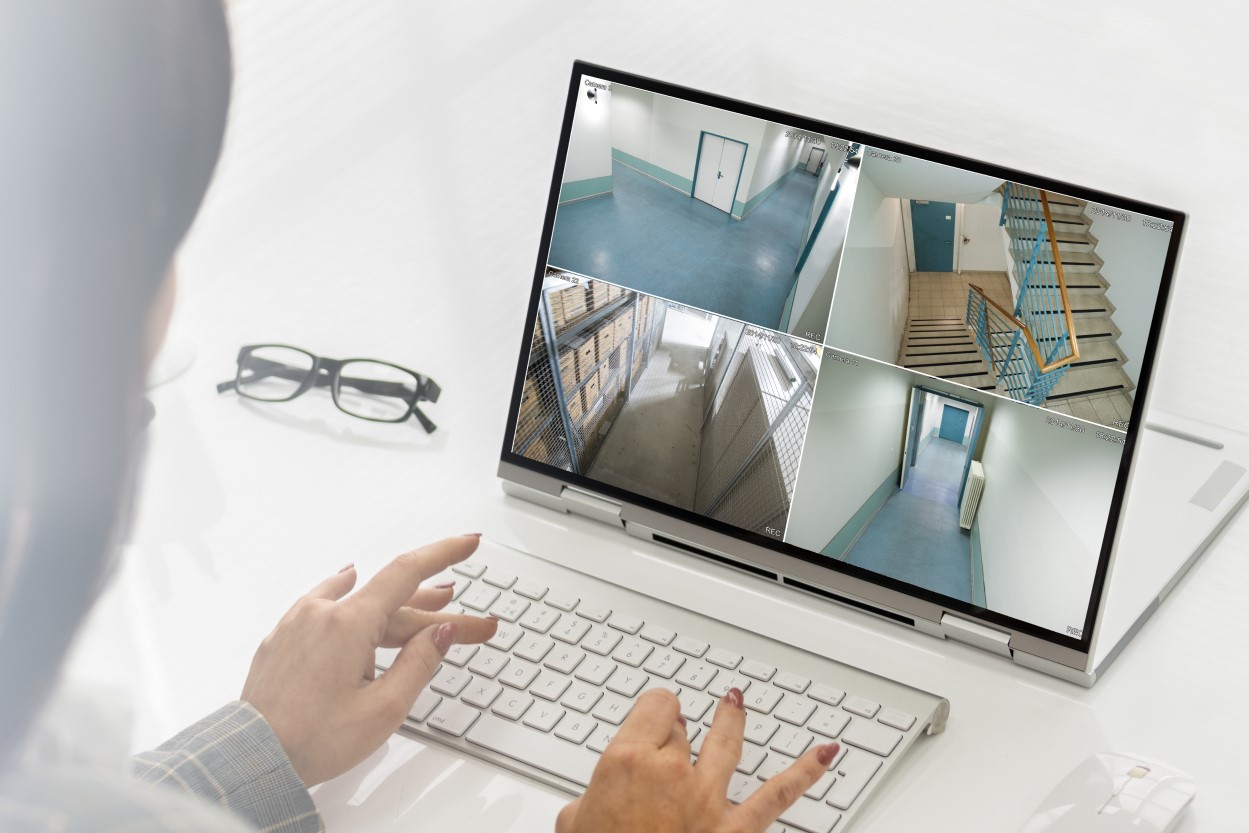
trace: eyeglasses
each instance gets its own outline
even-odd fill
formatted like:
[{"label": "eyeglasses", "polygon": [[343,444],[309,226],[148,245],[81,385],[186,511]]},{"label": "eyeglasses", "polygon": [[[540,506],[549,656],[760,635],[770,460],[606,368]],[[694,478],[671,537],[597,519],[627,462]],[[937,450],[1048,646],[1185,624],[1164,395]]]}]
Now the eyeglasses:
[{"label": "eyeglasses", "polygon": [[420,401],[437,402],[441,388],[431,379],[401,366],[373,359],[328,359],[289,345],[269,344],[242,346],[237,358],[237,372],[234,379],[217,385],[218,394],[233,389],[246,398],[270,402],[290,401],[315,387],[329,387],[334,404],[342,411],[352,416],[379,422],[402,422],[414,415],[428,434],[436,431],[436,425],[417,407]]}]

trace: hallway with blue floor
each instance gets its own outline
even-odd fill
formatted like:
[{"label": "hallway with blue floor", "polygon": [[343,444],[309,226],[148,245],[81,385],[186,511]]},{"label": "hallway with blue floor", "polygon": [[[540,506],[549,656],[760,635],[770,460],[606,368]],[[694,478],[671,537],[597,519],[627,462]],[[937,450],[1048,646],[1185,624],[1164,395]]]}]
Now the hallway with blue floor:
[{"label": "hallway with blue floor", "polygon": [[766,327],[777,328],[795,278],[794,270],[818,179],[800,170],[787,174],[779,187],[741,221],[708,204],[673,189],[618,162],[613,162],[613,193],[563,205],[558,209],[548,261],[551,265]]},{"label": "hallway with blue floor", "polygon": [[934,436],[919,453],[903,488],[896,491],[882,506],[844,558],[845,562],[967,602],[973,601],[973,572],[970,534],[959,527],[959,489],[967,451],[966,445]]}]

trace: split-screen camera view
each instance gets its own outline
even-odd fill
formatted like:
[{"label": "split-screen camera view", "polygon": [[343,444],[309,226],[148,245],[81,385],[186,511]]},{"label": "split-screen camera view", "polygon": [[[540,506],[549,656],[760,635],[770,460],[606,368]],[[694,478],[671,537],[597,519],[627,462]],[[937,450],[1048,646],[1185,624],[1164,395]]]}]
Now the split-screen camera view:
[{"label": "split-screen camera view", "polygon": [[588,77],[577,100],[512,449],[526,458],[819,554],[826,558],[1076,637],[1081,635],[1169,244],[1169,224],[1030,186]]}]

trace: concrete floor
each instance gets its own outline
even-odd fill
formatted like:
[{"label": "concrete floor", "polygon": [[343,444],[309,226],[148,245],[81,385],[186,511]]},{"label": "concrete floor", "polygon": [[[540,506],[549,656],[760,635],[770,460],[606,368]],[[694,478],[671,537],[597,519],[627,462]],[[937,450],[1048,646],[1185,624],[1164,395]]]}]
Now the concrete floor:
[{"label": "concrete floor", "polygon": [[591,478],[686,509],[693,509],[702,431],[704,363],[716,321],[669,309],[658,345],[587,474]]}]

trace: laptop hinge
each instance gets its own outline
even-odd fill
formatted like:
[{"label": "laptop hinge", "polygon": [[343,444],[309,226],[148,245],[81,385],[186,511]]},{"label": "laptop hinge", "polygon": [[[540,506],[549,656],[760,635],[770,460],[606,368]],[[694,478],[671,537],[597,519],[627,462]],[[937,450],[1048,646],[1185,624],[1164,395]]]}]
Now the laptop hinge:
[{"label": "laptop hinge", "polygon": [[1009,658],[1013,655],[1009,645],[1010,635],[952,615],[944,612],[941,621],[941,628],[945,636]]},{"label": "laptop hinge", "polygon": [[621,504],[566,486],[562,490],[560,495],[566,508],[569,512],[618,527],[622,527],[621,510]]}]

